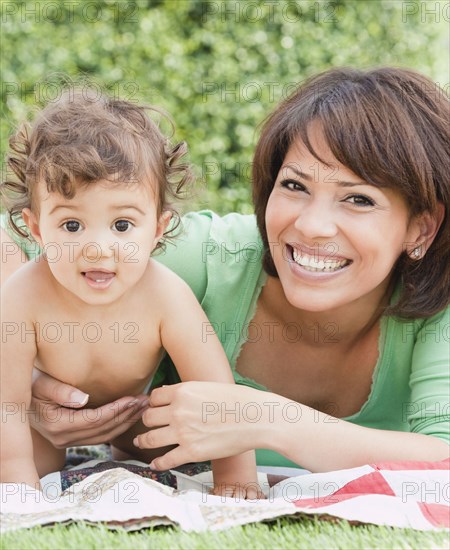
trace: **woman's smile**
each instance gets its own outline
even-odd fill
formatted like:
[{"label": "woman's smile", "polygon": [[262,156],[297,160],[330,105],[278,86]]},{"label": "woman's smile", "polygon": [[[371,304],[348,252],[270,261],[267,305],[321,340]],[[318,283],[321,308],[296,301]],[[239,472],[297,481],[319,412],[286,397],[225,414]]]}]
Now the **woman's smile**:
[{"label": "woman's smile", "polygon": [[311,283],[324,283],[337,278],[347,271],[352,262],[348,260],[337,260],[324,256],[320,257],[303,254],[290,245],[286,245],[286,254],[291,272],[295,277]]},{"label": "woman's smile", "polygon": [[288,257],[292,259],[294,262],[308,271],[315,272],[322,272],[326,273],[338,271],[351,264],[351,260],[345,258],[333,256],[329,253],[323,254],[318,251],[313,253],[305,252],[304,249],[297,246],[288,244],[286,247],[288,252]]}]

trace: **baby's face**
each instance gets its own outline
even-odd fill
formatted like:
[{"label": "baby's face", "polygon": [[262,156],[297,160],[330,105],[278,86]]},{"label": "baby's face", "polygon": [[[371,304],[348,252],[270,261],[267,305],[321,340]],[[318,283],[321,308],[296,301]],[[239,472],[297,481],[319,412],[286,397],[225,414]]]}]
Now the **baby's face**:
[{"label": "baby's face", "polygon": [[143,276],[151,254],[169,221],[168,212],[158,218],[156,196],[151,186],[142,184],[124,185],[99,182],[79,189],[73,199],[67,199],[58,193],[49,193],[43,183],[38,186],[39,214],[34,218],[34,235],[44,249],[51,272],[59,284],[86,303],[96,305],[112,303],[124,296]]}]

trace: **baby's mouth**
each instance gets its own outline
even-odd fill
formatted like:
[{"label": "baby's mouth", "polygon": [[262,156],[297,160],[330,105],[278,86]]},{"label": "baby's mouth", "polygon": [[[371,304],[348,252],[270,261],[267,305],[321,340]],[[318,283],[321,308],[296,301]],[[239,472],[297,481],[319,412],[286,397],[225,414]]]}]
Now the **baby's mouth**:
[{"label": "baby's mouth", "polygon": [[107,281],[111,279],[115,276],[115,273],[111,272],[97,271],[88,271],[86,272],[82,272],[82,275],[88,279],[94,282],[98,283],[102,283]]},{"label": "baby's mouth", "polygon": [[293,261],[307,271],[314,272],[320,272],[329,273],[336,272],[346,267],[352,263],[352,260],[341,258],[333,258],[329,256],[321,256],[315,255],[313,256],[305,253],[289,245],[286,245]]}]

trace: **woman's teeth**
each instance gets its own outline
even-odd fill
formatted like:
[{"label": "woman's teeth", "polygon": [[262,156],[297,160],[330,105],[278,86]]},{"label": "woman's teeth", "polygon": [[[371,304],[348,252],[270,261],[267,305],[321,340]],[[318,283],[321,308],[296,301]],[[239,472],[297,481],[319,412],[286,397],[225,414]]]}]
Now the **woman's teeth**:
[{"label": "woman's teeth", "polygon": [[333,260],[329,259],[323,260],[318,260],[311,256],[301,255],[293,248],[292,253],[293,260],[299,265],[300,265],[308,271],[316,272],[320,271],[323,272],[327,272],[336,271],[340,269],[349,264],[349,260]]}]

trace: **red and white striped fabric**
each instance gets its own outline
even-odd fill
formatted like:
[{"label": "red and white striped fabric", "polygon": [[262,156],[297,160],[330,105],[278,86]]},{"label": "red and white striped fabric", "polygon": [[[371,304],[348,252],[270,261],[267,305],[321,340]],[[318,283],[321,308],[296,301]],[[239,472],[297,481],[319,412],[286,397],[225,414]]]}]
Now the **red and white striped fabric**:
[{"label": "red and white striped fabric", "polygon": [[275,497],[280,497],[292,501],[298,510],[310,514],[326,514],[353,521],[398,527],[408,527],[422,530],[445,529],[450,528],[450,459],[438,462],[416,462],[412,461],[380,463],[346,470],[317,474],[311,474],[285,480],[273,488]]}]

